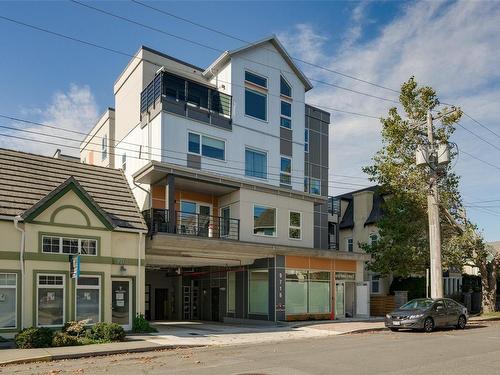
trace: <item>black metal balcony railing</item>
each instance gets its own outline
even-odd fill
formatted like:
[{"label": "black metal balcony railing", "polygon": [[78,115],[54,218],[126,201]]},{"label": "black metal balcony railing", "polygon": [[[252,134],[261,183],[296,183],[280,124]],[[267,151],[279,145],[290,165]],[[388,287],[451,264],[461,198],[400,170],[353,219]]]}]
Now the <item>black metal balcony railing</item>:
[{"label": "black metal balcony railing", "polygon": [[170,112],[192,118],[196,120],[227,128],[231,128],[231,119],[232,97],[228,95],[203,85],[166,72],[160,72],[155,77],[141,93],[141,114],[150,108],[155,106],[158,99],[162,96],[162,101],[163,109]]},{"label": "black metal balcony railing", "polygon": [[227,218],[180,211],[175,211],[175,218],[173,223],[170,222],[169,209],[151,209],[143,211],[143,215],[149,230],[150,235],[158,233],[167,233],[210,238],[223,239],[239,240],[239,235],[240,223],[239,219]]},{"label": "black metal balcony railing", "polygon": [[340,199],[333,197],[329,197],[328,200],[328,211],[330,215],[340,214]]}]

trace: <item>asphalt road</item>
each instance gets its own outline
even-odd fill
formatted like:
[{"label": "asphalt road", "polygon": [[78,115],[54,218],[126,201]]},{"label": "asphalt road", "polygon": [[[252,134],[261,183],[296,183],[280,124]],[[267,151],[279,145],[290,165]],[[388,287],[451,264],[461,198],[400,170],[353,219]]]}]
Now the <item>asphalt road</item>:
[{"label": "asphalt road", "polygon": [[134,374],[260,374],[371,374],[500,374],[500,322],[492,322],[483,326],[473,325],[464,331],[444,330],[429,334],[408,332],[377,332],[325,338],[293,340],[276,343],[163,351],[138,354],[121,355],[11,366],[0,368],[0,374]]}]

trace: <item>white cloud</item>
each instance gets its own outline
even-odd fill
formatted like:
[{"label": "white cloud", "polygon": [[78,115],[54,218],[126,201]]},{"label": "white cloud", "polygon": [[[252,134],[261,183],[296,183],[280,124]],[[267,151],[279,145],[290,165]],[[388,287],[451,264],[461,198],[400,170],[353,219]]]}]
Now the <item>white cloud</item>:
[{"label": "white cloud", "polygon": [[[434,87],[443,101],[459,105],[467,112],[500,134],[500,58],[500,6],[495,2],[433,2],[425,1],[402,6],[398,16],[381,28],[379,33],[367,42],[360,42],[359,37],[370,10],[362,3],[353,9],[350,26],[344,34],[344,44],[339,45],[334,54],[326,51],[336,50],[329,43],[329,35],[322,34],[311,25],[303,24],[282,35],[285,46],[291,49],[291,54],[309,60],[314,56],[314,62],[321,61],[324,66],[396,89],[413,74],[419,83]],[[380,146],[380,123],[375,120],[332,112],[331,153],[331,179],[336,179],[335,174],[361,175],[360,167],[367,164],[372,155]],[[308,102],[378,116],[384,116],[393,104],[318,84],[308,95]],[[462,185],[465,196],[500,199],[497,189],[500,178],[500,172],[462,155],[456,166],[457,170],[462,176]],[[304,69],[309,77],[330,82],[375,95],[397,99],[397,94],[304,65]],[[462,149],[490,162],[498,165],[498,151],[459,129],[454,138]],[[464,117],[462,123],[500,146],[499,139]],[[493,235],[494,226],[489,224],[485,216],[475,216],[480,221],[484,221],[487,234]],[[330,193],[340,193],[344,190],[333,189]]]},{"label": "white cloud", "polygon": [[[66,129],[71,132],[15,122],[9,125],[26,131],[21,132],[9,131],[9,134],[19,137],[34,139],[38,141],[31,141],[9,138],[0,138],[0,146],[39,154],[52,155],[58,147],[66,154],[78,156],[78,149],[74,148],[79,146],[79,142],[83,139],[83,135],[71,131],[86,132],[95,124],[99,114],[98,107],[89,86],[82,86],[71,84],[68,91],[64,92],[59,91],[54,94],[49,104],[44,108],[25,108],[21,110],[20,118],[27,119],[41,123]],[[55,137],[62,137],[78,140],[72,141],[60,139]],[[27,131],[46,134],[46,136],[25,132]],[[50,142],[55,144],[47,144],[42,142]]]}]

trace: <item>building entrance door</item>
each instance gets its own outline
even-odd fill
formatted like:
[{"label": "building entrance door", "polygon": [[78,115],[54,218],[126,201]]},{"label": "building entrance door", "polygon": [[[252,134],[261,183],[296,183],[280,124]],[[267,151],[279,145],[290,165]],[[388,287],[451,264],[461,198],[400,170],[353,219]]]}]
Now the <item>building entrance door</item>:
[{"label": "building entrance door", "polygon": [[131,317],[132,313],[131,292],[132,291],[130,279],[121,279],[112,279],[112,322],[120,325],[126,330],[131,330]]},{"label": "building entrance door", "polygon": [[155,291],[155,320],[166,320],[169,318],[168,297],[168,289],[166,288],[156,288]]},{"label": "building entrance door", "polygon": [[220,291],[218,287],[213,287],[215,288],[211,288],[211,303],[212,321],[218,321],[220,320],[219,315],[219,313]]},{"label": "building entrance door", "polygon": [[341,319],[345,318],[345,286],[344,282],[336,282],[335,287],[335,318],[337,319]]}]

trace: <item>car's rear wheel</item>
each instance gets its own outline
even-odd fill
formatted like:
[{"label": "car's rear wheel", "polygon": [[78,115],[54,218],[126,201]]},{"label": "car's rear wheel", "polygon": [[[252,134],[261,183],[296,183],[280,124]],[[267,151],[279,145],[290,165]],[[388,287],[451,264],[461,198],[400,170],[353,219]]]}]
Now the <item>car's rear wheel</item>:
[{"label": "car's rear wheel", "polygon": [[465,316],[464,315],[460,315],[457,325],[457,329],[465,329],[467,321]]},{"label": "car's rear wheel", "polygon": [[426,318],[424,322],[424,326],[423,328],[424,332],[429,333],[433,331],[434,329],[434,322],[432,318],[428,317],[429,318]]},{"label": "car's rear wheel", "polygon": [[397,332],[400,330],[397,328],[391,328],[389,329],[393,332]]}]

